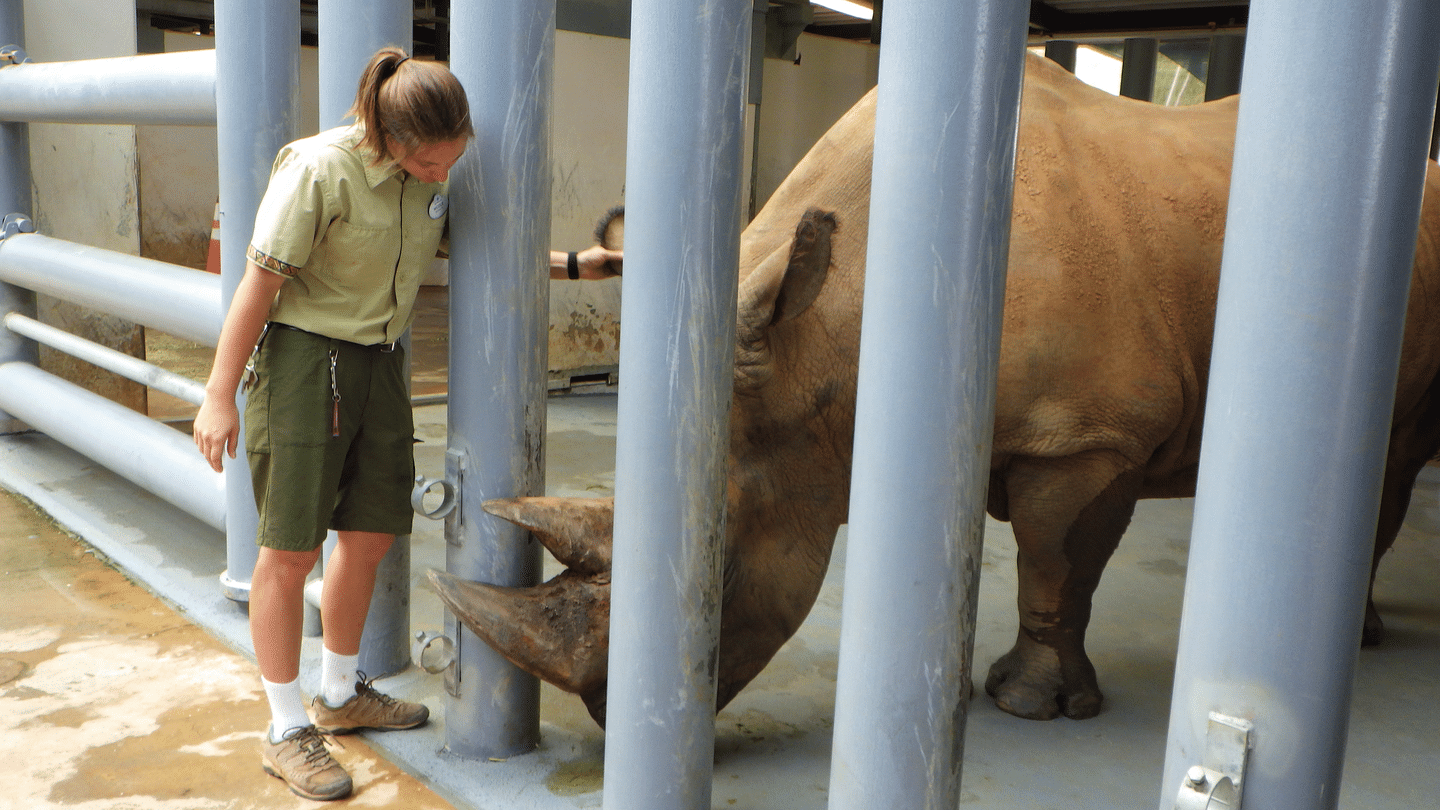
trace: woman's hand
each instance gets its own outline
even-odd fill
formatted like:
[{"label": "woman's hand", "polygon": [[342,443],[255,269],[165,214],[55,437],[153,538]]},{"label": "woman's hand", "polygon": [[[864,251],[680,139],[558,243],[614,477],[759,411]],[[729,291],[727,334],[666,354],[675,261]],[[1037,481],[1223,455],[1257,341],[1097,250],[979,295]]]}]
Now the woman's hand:
[{"label": "woman's hand", "polygon": [[577,261],[580,278],[585,279],[603,279],[619,276],[623,270],[623,252],[609,249],[597,244],[578,252]]},{"label": "woman's hand", "polygon": [[233,400],[226,400],[221,397],[207,395],[193,422],[193,438],[197,448],[216,472],[223,472],[222,457],[227,453],[232,460],[236,457],[240,428],[238,410]]}]

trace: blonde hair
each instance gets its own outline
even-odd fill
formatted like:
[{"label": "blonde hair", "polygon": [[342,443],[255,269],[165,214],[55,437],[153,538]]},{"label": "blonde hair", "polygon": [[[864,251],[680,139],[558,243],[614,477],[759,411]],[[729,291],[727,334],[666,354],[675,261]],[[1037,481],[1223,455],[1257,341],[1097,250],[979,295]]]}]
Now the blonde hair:
[{"label": "blonde hair", "polygon": [[377,166],[398,158],[390,151],[388,139],[392,139],[408,153],[421,147],[475,135],[467,100],[462,84],[448,69],[438,63],[416,61],[399,48],[391,46],[380,49],[371,59],[362,73],[354,104],[349,112],[366,131],[359,146],[371,154]]}]

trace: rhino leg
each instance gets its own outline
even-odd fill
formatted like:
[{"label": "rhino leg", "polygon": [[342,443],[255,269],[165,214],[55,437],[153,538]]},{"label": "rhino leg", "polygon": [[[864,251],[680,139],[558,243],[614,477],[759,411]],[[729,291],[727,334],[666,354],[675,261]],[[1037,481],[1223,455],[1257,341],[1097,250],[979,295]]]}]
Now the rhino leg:
[{"label": "rhino leg", "polygon": [[1416,446],[1420,443],[1399,442],[1392,438],[1383,484],[1366,606],[1362,637],[1362,646],[1377,646],[1384,638],[1384,625],[1373,599],[1375,575],[1382,557],[1393,545],[1408,510],[1415,481],[1431,453],[1416,453]]},{"label": "rhino leg", "polygon": [[1130,521],[1142,477],[1138,471],[1115,472],[1120,460],[1110,453],[1098,452],[1057,459],[1013,459],[1002,478],[1018,547],[1020,628],[1014,648],[991,666],[985,689],[1003,711],[1028,719],[1050,720],[1062,714],[1075,720],[1098,715],[1103,699],[1093,667],[1084,649],[1085,632],[1090,618],[1092,597],[1104,568]]}]

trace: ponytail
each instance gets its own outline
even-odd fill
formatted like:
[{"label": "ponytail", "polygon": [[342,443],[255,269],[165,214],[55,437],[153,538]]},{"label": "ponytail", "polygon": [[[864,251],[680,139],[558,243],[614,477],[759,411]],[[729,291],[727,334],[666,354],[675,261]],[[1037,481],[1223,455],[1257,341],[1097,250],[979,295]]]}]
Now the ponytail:
[{"label": "ponytail", "polygon": [[425,146],[473,136],[474,131],[464,90],[459,81],[448,69],[438,63],[415,61],[397,46],[381,48],[371,59],[362,74],[351,114],[365,130],[360,147],[371,154],[374,165],[387,163],[397,158],[390,152],[388,139],[392,139],[408,153]]}]

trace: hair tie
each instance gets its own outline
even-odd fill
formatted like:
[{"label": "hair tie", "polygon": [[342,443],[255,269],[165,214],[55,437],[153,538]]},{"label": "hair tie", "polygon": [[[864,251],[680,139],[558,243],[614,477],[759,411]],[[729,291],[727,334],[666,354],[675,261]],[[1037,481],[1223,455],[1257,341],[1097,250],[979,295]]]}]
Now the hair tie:
[{"label": "hair tie", "polygon": [[396,62],[393,69],[397,70],[403,63],[412,58],[408,55],[405,55]]}]

